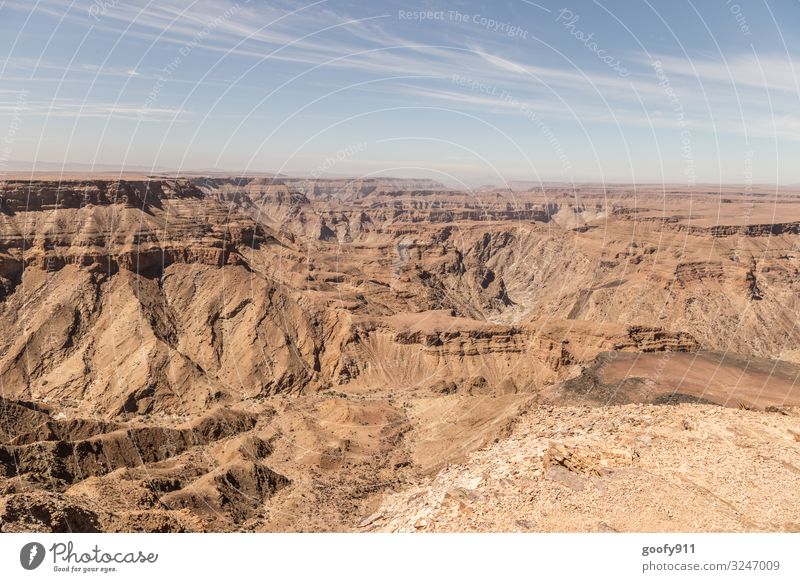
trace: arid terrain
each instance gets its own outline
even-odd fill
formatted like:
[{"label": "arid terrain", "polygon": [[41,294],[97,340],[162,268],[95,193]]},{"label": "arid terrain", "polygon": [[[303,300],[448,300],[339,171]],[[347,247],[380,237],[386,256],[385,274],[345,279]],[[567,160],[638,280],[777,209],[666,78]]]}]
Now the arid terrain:
[{"label": "arid terrain", "polygon": [[308,180],[279,177],[108,177],[7,176],[0,181],[0,531],[800,531],[800,192],[776,188],[525,185],[457,192],[431,180],[372,179]]}]

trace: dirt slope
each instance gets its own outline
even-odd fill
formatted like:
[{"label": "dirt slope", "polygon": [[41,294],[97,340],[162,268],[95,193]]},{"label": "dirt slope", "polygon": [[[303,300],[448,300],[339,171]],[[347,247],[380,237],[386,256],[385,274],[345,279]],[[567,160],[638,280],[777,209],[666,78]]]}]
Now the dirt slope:
[{"label": "dirt slope", "polygon": [[684,404],[676,406],[630,406],[594,408],[546,407],[533,409],[520,420],[511,436],[469,456],[468,461],[448,467],[433,478],[386,498],[376,511],[361,522],[359,531],[670,532],[800,531],[800,466],[800,410],[788,408],[778,412],[745,412],[713,406]]}]

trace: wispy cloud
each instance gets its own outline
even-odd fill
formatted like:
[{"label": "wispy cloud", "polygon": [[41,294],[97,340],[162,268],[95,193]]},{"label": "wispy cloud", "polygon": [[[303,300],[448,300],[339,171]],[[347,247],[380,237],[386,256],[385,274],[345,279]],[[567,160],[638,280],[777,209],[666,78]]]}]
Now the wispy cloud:
[{"label": "wispy cloud", "polygon": [[746,54],[730,57],[726,62],[720,58],[714,59],[679,58],[665,55],[655,57],[669,74],[705,84],[722,84],[743,89],[754,89],[791,93],[796,100],[800,91],[800,67],[787,57]]},{"label": "wispy cloud", "polygon": [[146,108],[136,104],[112,103],[83,103],[71,100],[55,100],[51,102],[38,101],[34,102],[26,101],[21,104],[15,101],[0,102],[0,113],[7,112],[13,112],[25,117],[119,118],[146,121],[174,120],[186,115],[189,111],[168,107],[150,107]]}]

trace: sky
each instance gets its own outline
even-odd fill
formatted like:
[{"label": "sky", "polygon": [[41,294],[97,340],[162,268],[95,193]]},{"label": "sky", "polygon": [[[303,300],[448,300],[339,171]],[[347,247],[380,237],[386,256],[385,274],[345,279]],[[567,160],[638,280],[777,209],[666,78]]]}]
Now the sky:
[{"label": "sky", "polygon": [[708,184],[800,184],[800,59],[800,0],[708,0],[440,2],[366,1],[158,0],[0,0],[0,170],[277,172],[289,175],[425,177],[464,186],[525,181]]}]

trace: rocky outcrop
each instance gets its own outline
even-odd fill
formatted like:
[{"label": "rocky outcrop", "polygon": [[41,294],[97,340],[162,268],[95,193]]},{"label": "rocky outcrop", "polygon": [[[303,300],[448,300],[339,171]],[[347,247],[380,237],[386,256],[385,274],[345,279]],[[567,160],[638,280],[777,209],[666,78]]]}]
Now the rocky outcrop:
[{"label": "rocky outcrop", "polygon": [[[389,532],[660,532],[683,531],[714,532],[796,532],[800,523],[798,493],[793,486],[799,470],[795,458],[800,450],[800,442],[792,436],[796,431],[797,411],[791,417],[768,412],[746,413],[719,407],[686,404],[668,407],[632,405],[611,408],[543,407],[530,411],[514,427],[511,435],[404,491],[386,496],[379,507],[366,514],[356,531]],[[776,506],[776,498],[787,505]]]}]

